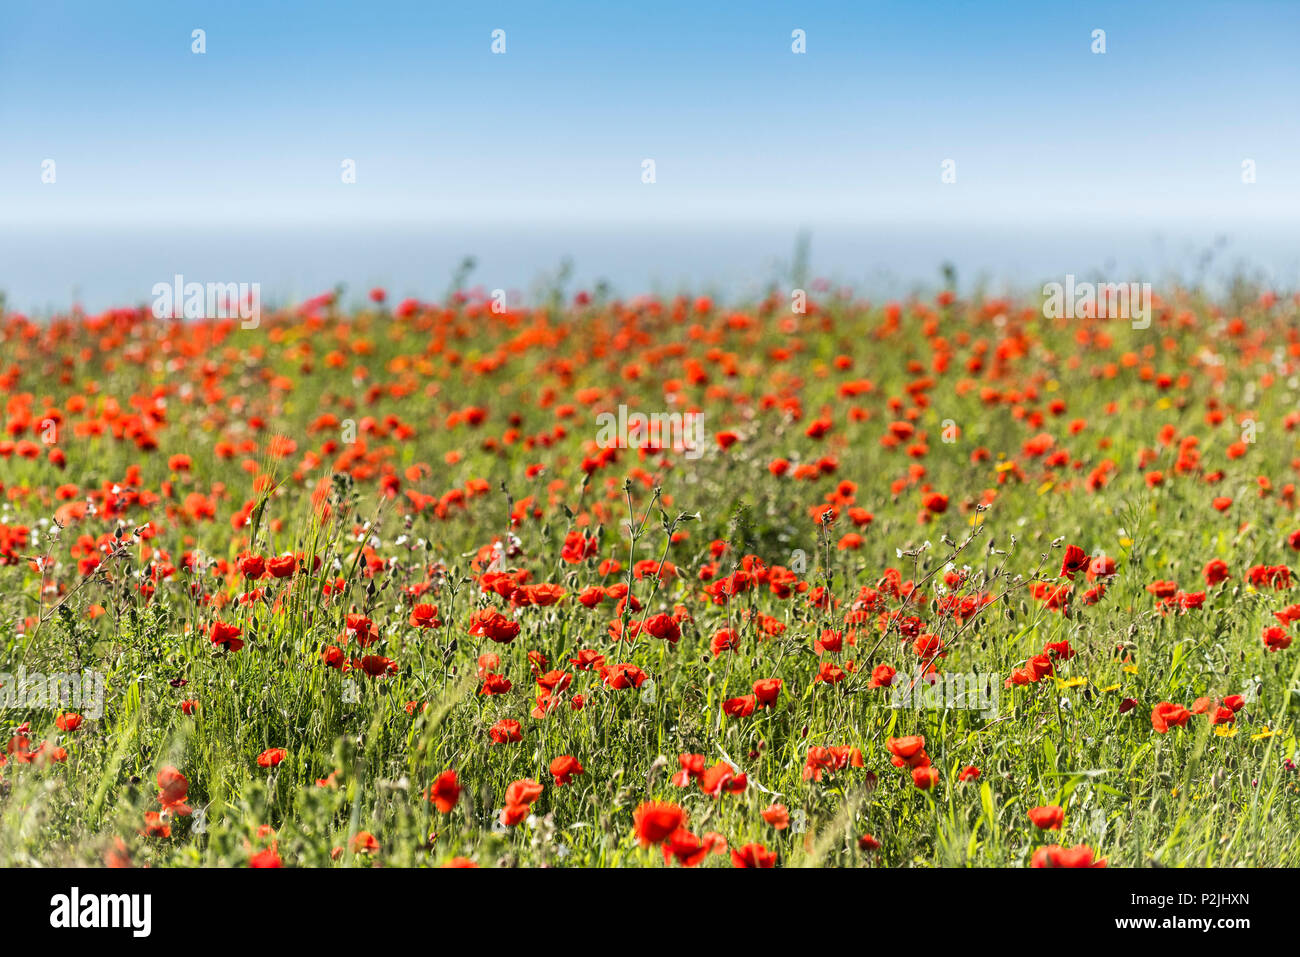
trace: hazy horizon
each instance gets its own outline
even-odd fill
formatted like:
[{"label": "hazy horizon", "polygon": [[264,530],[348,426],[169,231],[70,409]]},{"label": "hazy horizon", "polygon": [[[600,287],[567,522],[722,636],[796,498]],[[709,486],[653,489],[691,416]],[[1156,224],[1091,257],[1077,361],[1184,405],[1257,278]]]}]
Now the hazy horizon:
[{"label": "hazy horizon", "polygon": [[89,312],[150,302],[154,284],[181,274],[190,282],[259,282],[263,304],[288,304],[345,284],[347,301],[359,301],[374,285],[386,289],[391,298],[439,299],[466,255],[476,260],[465,286],[507,290],[511,304],[538,301],[538,288],[569,258],[573,268],[566,288],[569,294],[604,281],[613,295],[627,297],[644,293],[708,292],[732,302],[761,294],[771,283],[787,284],[800,234],[807,235],[807,275],[872,296],[901,296],[915,288],[937,288],[945,262],[955,266],[959,290],[1023,291],[1064,276],[1104,275],[1111,281],[1198,282],[1214,290],[1239,271],[1280,288],[1300,288],[1300,235],[1254,231],[1248,236],[1151,230],[1118,236],[1105,229],[934,228],[923,226],[806,227],[709,225],[678,228],[658,224],[622,227],[474,227],[470,228],[360,227],[324,231],[305,227],[193,230],[30,229],[0,236],[0,288],[10,309],[36,316],[65,312],[75,304]]}]

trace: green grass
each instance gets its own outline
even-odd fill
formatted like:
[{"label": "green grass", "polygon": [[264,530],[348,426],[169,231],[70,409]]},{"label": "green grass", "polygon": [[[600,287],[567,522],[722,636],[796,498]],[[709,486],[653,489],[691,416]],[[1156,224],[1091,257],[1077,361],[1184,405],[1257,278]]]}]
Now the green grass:
[{"label": "green grass", "polygon": [[[270,845],[287,866],[419,866],[465,857],[485,866],[664,866],[659,848],[638,845],[633,813],[651,799],[679,803],[694,834],[720,833],[732,849],[763,843],[783,866],[1025,866],[1044,844],[1087,845],[1113,866],[1275,866],[1300,864],[1295,720],[1300,648],[1268,652],[1260,636],[1297,592],[1248,585],[1249,566],[1291,564],[1295,516],[1297,329],[1295,301],[1220,303],[1173,289],[1146,331],[1119,321],[1044,321],[1035,303],[906,302],[896,327],[882,308],[829,299],[812,315],[789,318],[770,303],[745,309],[609,304],[493,317],[481,308],[427,306],[403,318],[383,308],[190,329],[141,317],[32,326],[10,314],[2,325],[11,438],[37,442],[39,456],[0,458],[4,527],[33,533],[0,557],[0,671],[102,671],[108,684],[103,715],[68,733],[55,728],[56,709],[5,709],[4,721],[67,751],[66,760],[0,766],[0,864],[100,864],[119,838],[136,866],[242,865]],[[904,679],[919,657],[872,613],[839,654],[817,655],[812,643],[892,567],[925,598],[888,600],[945,641],[941,673],[997,673],[999,710],[891,708],[888,689],[868,687],[873,666],[886,662]],[[702,410],[711,447],[700,459],[629,451],[587,476],[599,412],[623,404],[645,411]],[[567,590],[559,604],[518,610],[519,637],[500,645],[466,631],[477,607],[512,608],[479,586],[491,544],[515,538],[506,566]],[[832,594],[838,608],[755,588],[719,605],[704,594],[699,568],[714,560],[725,577],[750,554]],[[1114,557],[1118,569],[1100,603],[1084,606],[1082,574],[1066,616],[1031,595],[1032,581],[1056,583],[1065,544]],[[234,561],[246,550],[319,556],[320,568],[258,583],[267,593],[247,605]],[[671,784],[681,752],[735,764],[748,787],[716,798]],[[1245,694],[1234,724],[1213,726],[1205,713],[1162,735],[1152,729],[1153,706]],[[168,764],[186,775],[192,816],[171,816],[169,837],[141,835],[145,812],[160,810],[155,775]],[[614,690],[568,663],[584,647],[644,669],[654,688]],[[922,734],[940,781],[926,792],[890,763],[887,739]],[[997,597],[962,625],[935,608],[948,562],[971,570],[956,594]],[[676,645],[645,635],[617,644],[608,629],[681,606],[690,614]],[[537,720],[530,651],[573,676],[558,710]],[[1001,682],[1049,643],[1067,640],[1077,654],[1036,684],[1004,688]],[[393,659],[397,673],[381,679],[325,667],[319,654],[328,645]],[[802,777],[809,747],[859,747],[864,762],[813,782]],[[496,824],[510,782],[528,777],[545,785],[523,824]],[[733,719],[721,707],[767,677],[784,681],[775,707]],[[585,587],[625,582],[644,607],[616,618],[612,599],[588,610],[575,599]],[[813,519],[844,479],[873,520],[857,529],[844,508],[828,529]],[[1146,586],[1159,579],[1207,596],[1201,609],[1161,613]],[[122,527],[124,544],[96,570],[80,569],[74,549]],[[364,652],[339,640],[349,611],[372,618],[380,638]],[[458,772],[461,800],[443,816],[425,794],[444,769]],[[827,455],[838,465],[814,480],[771,474],[773,458],[812,463]],[[925,451],[881,445],[889,425],[911,412]],[[510,692],[482,696],[476,659],[494,651]],[[246,646],[223,654],[207,640],[214,619],[240,625]],[[559,558],[568,532],[596,535],[596,555],[574,565]],[[412,586],[440,609],[441,629],[409,625]],[[107,518],[102,493],[116,485],[154,495]],[[1039,832],[1026,812],[1053,803],[1066,809],[1063,830]],[[635,561],[671,562],[681,573],[662,584],[629,574]],[[98,511],[51,526],[57,508],[93,493]],[[39,433],[49,409],[60,409],[58,469]],[[546,768],[567,753],[586,771],[559,788]],[[522,741],[493,745],[487,730],[501,718],[520,722]],[[1023,447],[1042,432],[1066,455],[1054,465]],[[739,649],[712,655],[709,640],[724,626],[740,632]],[[856,667],[837,685],[814,681],[823,660]],[[949,509],[921,522],[926,489],[949,495]],[[1228,455],[1248,416],[1260,429],[1241,457]],[[787,807],[793,826],[778,831],[759,813],[773,803]],[[1233,577],[1207,589],[1201,568],[1217,557]],[[1177,469],[1180,440],[1197,438],[1200,463]],[[1108,483],[1090,491],[1084,481],[1105,458],[1115,463]],[[278,746],[289,754],[276,768],[259,768],[257,755]],[[447,418],[473,406],[487,413],[478,426]],[[804,434],[823,413],[834,423],[824,439]],[[371,854],[350,850],[361,830],[379,843]],[[296,444],[283,459],[269,454],[272,435]],[[786,626],[780,635],[759,634],[760,613]],[[228,521],[248,501],[257,509],[245,528]],[[711,436],[726,429],[741,440],[723,452]],[[851,530],[863,535],[860,550],[837,547]],[[175,453],[191,456],[189,472],[170,469]],[[439,515],[438,498],[470,488]],[[407,490],[433,497],[418,510]]]}]

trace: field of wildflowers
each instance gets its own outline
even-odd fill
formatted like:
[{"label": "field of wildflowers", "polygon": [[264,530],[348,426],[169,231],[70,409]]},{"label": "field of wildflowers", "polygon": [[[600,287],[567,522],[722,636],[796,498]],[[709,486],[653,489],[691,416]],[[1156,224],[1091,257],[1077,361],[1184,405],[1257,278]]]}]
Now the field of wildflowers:
[{"label": "field of wildflowers", "polygon": [[818,282],[805,294],[725,306],[706,297],[611,299],[582,292],[511,310],[476,292],[394,303],[379,289],[353,308],[331,293],[249,322],[157,319],[147,307],[36,320],[0,314],[0,708],[0,865],[844,867],[1271,866],[1300,864],[1300,772],[1296,768],[1298,477],[1300,470],[1300,297],[1238,289],[1217,299],[1176,287],[1156,291],[1148,323],[1044,310],[1042,299],[960,298],[950,292],[877,303]]}]

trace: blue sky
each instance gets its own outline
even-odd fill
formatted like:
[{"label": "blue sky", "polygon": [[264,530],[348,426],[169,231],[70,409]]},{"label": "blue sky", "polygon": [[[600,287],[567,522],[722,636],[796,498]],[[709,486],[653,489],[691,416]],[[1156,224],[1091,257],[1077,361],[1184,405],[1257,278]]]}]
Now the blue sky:
[{"label": "blue sky", "polygon": [[[239,2],[55,3],[0,6],[0,214],[12,222],[88,224],[486,222],[494,223],[781,222],[1043,223],[1059,220],[1287,221],[1300,215],[1300,3],[934,3],[756,4],[710,11],[679,1],[642,4]],[[1254,158],[1259,182],[1243,188],[1239,164]],[[793,28],[807,31],[807,54],[790,53]],[[357,161],[357,184],[340,183],[340,162]],[[1106,54],[1089,52],[1092,29],[1106,29]],[[207,54],[190,53],[193,28],[206,30]],[[506,30],[507,54],[489,52],[494,28]],[[40,163],[56,160],[57,184],[40,183]],[[657,183],[639,182],[643,158],[656,161]],[[940,183],[940,163],[957,162],[957,184]]]},{"label": "blue sky", "polygon": [[[1057,257],[1064,264],[1096,265],[1158,232],[1206,247],[1221,235],[1285,253],[1266,265],[1288,277],[1300,270],[1300,2],[751,3],[710,7],[674,0],[645,3],[244,2],[50,2],[0,4],[0,286],[18,303],[115,302],[176,269],[217,273],[263,263],[296,295],[333,280],[380,281],[428,293],[467,252],[507,275],[488,284],[521,286],[577,248],[592,276],[614,276],[632,293],[659,281],[718,276],[764,249],[786,256],[799,230],[813,232],[814,265],[850,269],[862,262],[862,241],[911,230],[906,260],[873,251],[905,274],[933,276],[952,235],[966,265],[1011,274],[1057,266],[1033,255],[1062,233],[1096,238]],[[293,241],[266,240],[256,257],[237,255],[249,230],[317,239],[309,263]],[[666,256],[619,245],[619,235],[655,229]],[[398,227],[437,236],[419,256],[389,231]],[[698,238],[689,255],[669,256],[674,231]],[[206,30],[206,54],[191,53],[191,30]],[[1090,52],[1092,30],[1106,30],[1106,54]],[[491,53],[492,30],[506,30],[506,54]],[[342,160],[356,161],[357,183],[341,183]],[[1242,160],[1256,161],[1257,183],[1241,183]],[[807,53],[790,52],[795,28],[806,31]],[[640,182],[645,158],[656,161],[656,184]],[[54,159],[57,182],[43,185],[40,164]],[[940,182],[945,159],[956,161],[957,183]],[[999,230],[995,258],[982,230]]]}]

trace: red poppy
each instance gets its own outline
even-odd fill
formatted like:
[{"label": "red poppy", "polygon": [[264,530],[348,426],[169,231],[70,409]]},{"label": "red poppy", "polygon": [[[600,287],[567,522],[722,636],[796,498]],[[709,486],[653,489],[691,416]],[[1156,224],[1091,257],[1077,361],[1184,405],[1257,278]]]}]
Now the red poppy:
[{"label": "red poppy", "polygon": [[731,851],[732,865],[737,868],[771,868],[775,867],[777,859],[776,853],[767,849],[763,844],[752,843]]},{"label": "red poppy", "polygon": [[409,620],[411,626],[422,628],[437,628],[442,626],[437,605],[421,603],[413,606]]},{"label": "red poppy", "polygon": [[747,695],[726,700],[723,704],[723,711],[727,716],[735,718],[752,716],[757,705],[757,699],[755,695]]},{"label": "red poppy", "polygon": [[258,766],[264,768],[269,768],[274,767],[281,763],[289,755],[286,749],[273,747],[265,750],[258,756],[257,761]]},{"label": "red poppy", "polygon": [[228,651],[239,651],[244,645],[244,641],[239,637],[243,631],[236,625],[218,621],[212,624],[209,637],[212,644],[221,646]]},{"label": "red poppy", "polygon": [[934,787],[938,783],[939,777],[939,770],[932,766],[924,766],[920,767],[914,767],[911,772],[914,785],[919,789],[924,790],[928,790]]},{"label": "red poppy", "polygon": [[554,759],[550,762],[549,769],[554,778],[555,786],[562,786],[570,784],[574,775],[581,775],[585,773],[585,769],[577,759],[569,755],[563,755]]},{"label": "red poppy", "polygon": [[1274,652],[1288,648],[1292,642],[1292,637],[1283,628],[1276,626],[1270,626],[1264,629],[1262,637],[1267,651]]},{"label": "red poppy", "polygon": [[517,742],[522,740],[522,728],[518,721],[510,719],[501,719],[493,724],[489,729],[489,737],[494,744],[500,744]]},{"label": "red poppy", "polygon": [[284,865],[274,845],[255,854],[250,857],[248,866],[252,868],[280,868]]},{"label": "red poppy", "polygon": [[1032,857],[1031,868],[1054,868],[1058,867],[1075,868],[1106,868],[1106,859],[1094,860],[1094,853],[1091,848],[1081,844],[1068,849],[1057,845],[1051,845],[1037,849]]},{"label": "red poppy", "polygon": [[721,853],[727,850],[726,840],[715,832],[708,832],[699,838],[683,827],[674,831],[661,845],[666,864],[675,858],[682,866],[693,867],[703,862],[709,853]]},{"label": "red poppy", "polygon": [[770,707],[774,705],[779,696],[783,686],[783,680],[778,678],[771,678],[757,680],[753,686],[754,695],[760,707]]},{"label": "red poppy", "polygon": [[1185,726],[1190,716],[1188,709],[1182,706],[1168,702],[1162,702],[1153,709],[1151,716],[1151,722],[1154,730],[1162,734],[1166,733],[1172,726]]},{"label": "red poppy", "polygon": [[686,812],[673,802],[651,801],[640,805],[634,813],[635,830],[642,847],[661,843],[686,823]]},{"label": "red poppy", "polygon": [[1059,830],[1064,820],[1064,810],[1059,806],[1053,805],[1029,808],[1028,815],[1032,823],[1041,830]]},{"label": "red poppy", "polygon": [[499,643],[509,643],[519,635],[521,629],[518,622],[505,616],[494,608],[488,607],[474,612],[470,619],[469,634],[482,636]]},{"label": "red poppy", "polygon": [[1075,573],[1088,567],[1089,563],[1089,557],[1083,549],[1075,545],[1068,545],[1065,550],[1062,561],[1060,572],[1060,576],[1072,579]]},{"label": "red poppy", "polygon": [[449,814],[456,805],[459,799],[461,789],[456,772],[452,769],[448,769],[440,774],[429,788],[428,797],[430,802],[434,804],[440,813]]},{"label": "red poppy", "polygon": [[886,745],[892,756],[891,761],[895,767],[923,767],[929,765],[929,759],[925,752],[925,736],[907,736],[900,738],[890,738],[886,740]]}]

